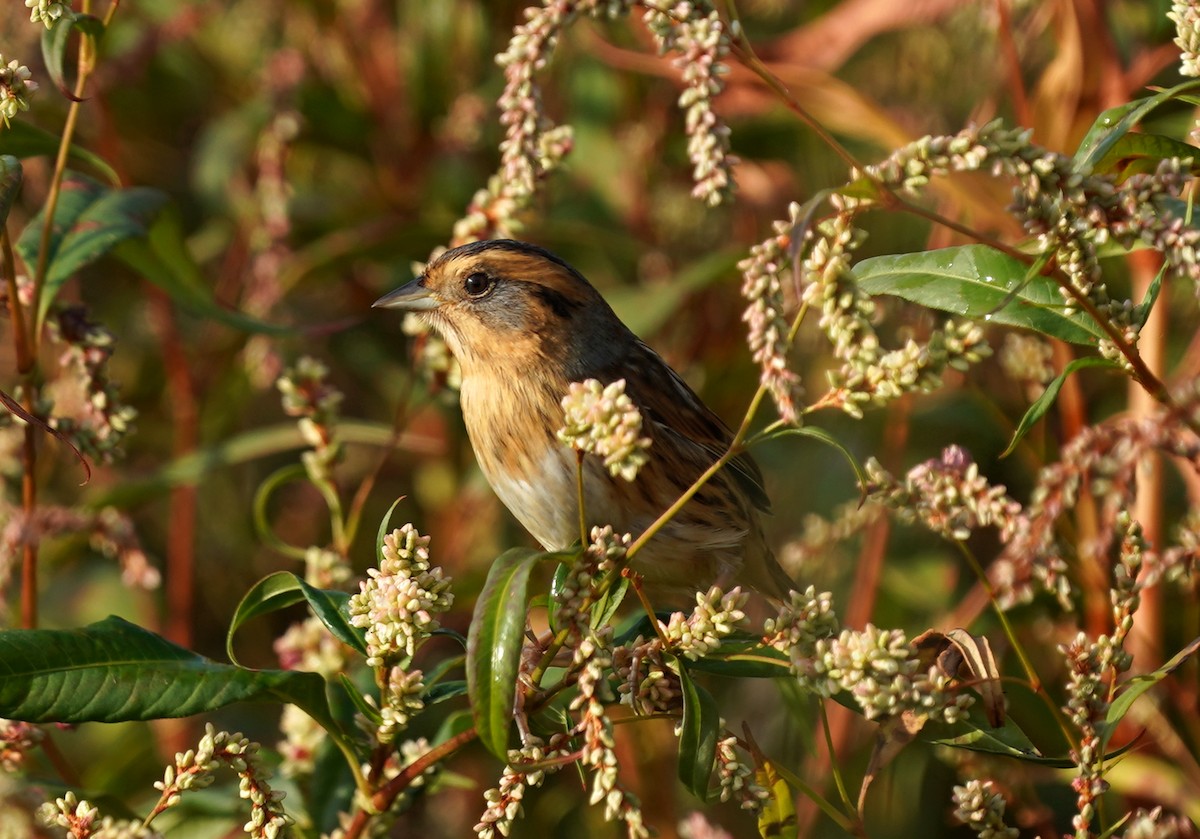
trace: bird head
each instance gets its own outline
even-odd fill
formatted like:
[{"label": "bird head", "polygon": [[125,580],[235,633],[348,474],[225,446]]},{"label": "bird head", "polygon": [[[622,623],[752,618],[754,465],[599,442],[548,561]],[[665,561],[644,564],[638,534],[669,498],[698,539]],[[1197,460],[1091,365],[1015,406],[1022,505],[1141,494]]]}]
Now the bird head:
[{"label": "bird head", "polygon": [[417,312],[444,337],[468,377],[474,369],[487,368],[493,371],[552,363],[566,370],[584,372],[633,339],[602,297],[581,274],[559,258],[535,245],[509,240],[481,241],[451,249],[432,261],[417,279],[375,301],[374,306]]}]

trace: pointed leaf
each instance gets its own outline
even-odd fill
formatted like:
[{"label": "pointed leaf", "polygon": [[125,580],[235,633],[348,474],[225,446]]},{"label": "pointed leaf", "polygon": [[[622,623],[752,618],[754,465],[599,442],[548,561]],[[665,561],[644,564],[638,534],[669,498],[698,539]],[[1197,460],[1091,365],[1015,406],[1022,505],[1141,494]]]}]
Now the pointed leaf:
[{"label": "pointed leaf", "polygon": [[1080,369],[1095,367],[1114,369],[1121,369],[1116,362],[1102,357],[1085,357],[1076,359],[1067,364],[1062,373],[1049,383],[1043,392],[1024,414],[1007,447],[1000,457],[1006,457],[1013,452],[1020,441],[1039,420],[1044,416],[1054,403],[1062,387],[1070,375]]},{"label": "pointed leaf", "polygon": [[1200,638],[1196,638],[1160,667],[1153,672],[1131,678],[1122,687],[1121,691],[1110,705],[1104,723],[1098,727],[1101,738],[1101,751],[1105,750],[1112,735],[1136,699],[1160,682],[1179,667],[1200,648]]},{"label": "pointed leaf", "polygon": [[[24,121],[16,121],[0,132],[0,154],[9,154],[19,158],[57,155],[61,139],[53,134]],[[69,159],[74,163],[84,163],[90,165],[106,178],[112,186],[120,186],[120,177],[104,159],[90,151],[77,145],[72,145],[69,150]]]},{"label": "pointed leaf", "polygon": [[221,306],[214,299],[201,270],[188,250],[177,211],[172,209],[159,215],[146,237],[124,240],[114,250],[113,255],[139,274],[160,287],[179,305],[194,316],[211,319],[236,329],[251,332],[271,334],[292,334],[292,328],[263,322],[245,314]]},{"label": "pointed leaf", "polygon": [[[167,202],[165,194],[149,188],[111,189],[84,175],[71,172],[64,177],[48,243],[47,267],[42,296],[37,303],[37,324],[43,323],[47,311],[61,287],[74,273],[110,252],[118,243],[129,238],[145,236],[151,220]],[[45,214],[39,212],[30,222],[16,243],[16,250],[28,266],[37,265]]]},{"label": "pointed leaf", "polygon": [[16,157],[6,154],[0,154],[0,226],[4,225],[21,186],[23,177],[23,170],[20,162]]},{"label": "pointed leaf", "polygon": [[984,245],[969,245],[921,252],[864,259],[855,266],[853,272],[860,289],[871,295],[894,295],[923,306],[973,319],[1026,328],[1073,343],[1095,345],[1105,334],[1089,316],[1081,312],[1068,313],[1055,281],[1040,275],[1029,276],[1028,266],[1016,259]]},{"label": "pointed leaf", "polygon": [[300,707],[327,729],[336,730],[326,697],[324,680],[318,675],[301,671],[255,670],[216,663],[176,645],[155,634],[119,618],[111,617],[86,627],[69,630],[0,630],[0,717],[31,722],[119,722],[188,716],[247,701],[287,702]]},{"label": "pointed leaf", "polygon": [[1169,262],[1165,261],[1148,287],[1142,301],[1135,309],[1133,316],[1134,323],[1138,325],[1139,330],[1147,321],[1150,313],[1160,294],[1164,278],[1169,266]]},{"label": "pointed leaf", "polygon": [[363,630],[351,624],[349,616],[349,594],[343,591],[318,589],[291,572],[281,571],[267,576],[254,585],[241,600],[231,621],[226,648],[231,661],[236,662],[233,647],[233,639],[237,630],[252,618],[283,609],[305,600],[314,614],[336,638],[365,656],[366,644]]},{"label": "pointed leaf", "polygon": [[790,787],[773,762],[758,755],[756,759],[755,782],[768,793],[768,798],[763,803],[758,815],[758,825],[759,835],[765,839],[787,839],[798,835],[798,823]]},{"label": "pointed leaf", "polygon": [[68,8],[61,17],[42,33],[41,43],[44,62],[49,75],[65,96],[74,101],[80,101],[72,93],[65,78],[65,66],[70,36],[73,30],[77,30],[85,37],[91,37],[94,45],[104,33],[104,26],[101,20],[91,15],[76,13]]},{"label": "pointed leaf", "polygon": [[1200,80],[1190,80],[1146,98],[1123,104],[1105,111],[1096,119],[1082,141],[1073,159],[1081,171],[1093,171],[1110,153],[1113,147],[1154,109],[1186,92],[1200,87]]},{"label": "pointed leaf", "polygon": [[394,512],[405,496],[400,496],[391,505],[381,520],[377,532],[375,557],[377,562],[382,556],[385,537],[391,532],[390,523]]},{"label": "pointed leaf", "polygon": [[468,634],[466,672],[472,712],[481,742],[501,760],[506,760],[510,725],[513,715],[519,661],[524,639],[529,575],[535,563],[546,556],[541,553],[523,548],[512,548],[494,561],[475,606]]},{"label": "pointed leaf", "polygon": [[825,430],[815,426],[806,425],[799,427],[787,427],[775,430],[751,441],[753,444],[786,436],[797,436],[811,438],[831,447],[843,456],[854,473],[860,486],[867,486],[868,478],[864,468],[850,451],[839,441]]},{"label": "pointed leaf", "polygon": [[678,667],[683,705],[683,714],[679,737],[679,745],[677,769],[679,778],[686,788],[702,801],[707,800],[709,781],[715,763],[720,724],[720,713],[716,701],[708,691],[693,680],[683,663],[679,660]]},{"label": "pointed leaf", "polygon": [[1182,160],[1191,159],[1189,170],[1193,175],[1197,173],[1197,159],[1200,154],[1200,148],[1167,136],[1141,133],[1128,133],[1120,137],[1109,146],[1103,158],[1096,163],[1094,171],[1100,174],[1112,174],[1117,176],[1118,181],[1123,181],[1133,174],[1154,172],[1163,160],[1175,158]]}]

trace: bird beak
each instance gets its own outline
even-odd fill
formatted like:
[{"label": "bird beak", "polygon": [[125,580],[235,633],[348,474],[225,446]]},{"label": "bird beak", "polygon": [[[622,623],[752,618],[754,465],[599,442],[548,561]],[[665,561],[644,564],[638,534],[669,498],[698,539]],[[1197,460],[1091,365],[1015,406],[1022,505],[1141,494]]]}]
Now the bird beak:
[{"label": "bird beak", "polygon": [[424,284],[424,277],[422,276],[399,288],[383,296],[372,304],[372,308],[390,308],[411,311],[426,311],[434,309],[440,305],[438,300],[431,291]]}]

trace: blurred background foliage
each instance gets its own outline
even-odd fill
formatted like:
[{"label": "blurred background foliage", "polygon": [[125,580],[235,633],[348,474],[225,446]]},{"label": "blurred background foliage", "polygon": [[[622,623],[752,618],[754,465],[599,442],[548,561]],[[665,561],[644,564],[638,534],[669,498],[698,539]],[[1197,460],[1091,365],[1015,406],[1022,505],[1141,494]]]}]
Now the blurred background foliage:
[{"label": "blurred background foliage", "polygon": [[[245,589],[271,570],[299,568],[261,543],[251,515],[255,490],[276,468],[295,461],[301,444],[272,384],[283,367],[305,353],[326,361],[345,397],[347,451],[338,476],[350,492],[383,460],[354,555],[359,571],[372,564],[373,525],[396,497],[406,496],[397,514],[432,536],[433,558],[455,579],[456,607],[447,624],[463,632],[489,561],[507,546],[531,542],[489,491],[475,465],[451,391],[413,372],[410,343],[394,313],[370,311],[373,299],[411,278],[496,168],[501,131],[494,106],[504,80],[493,59],[505,46],[525,4],[508,0],[249,2],[126,1],[114,18],[80,129],[80,143],[102,155],[127,183],[166,190],[180,211],[193,252],[221,304],[296,330],[282,337],[252,336],[180,311],[164,293],[109,261],[86,271],[67,289],[118,337],[110,373],[139,415],[123,461],[101,468],[82,489],[77,464],[51,441],[41,464],[44,503],[116,505],[132,516],[143,547],[165,574],[162,592],[123,589],[117,569],[77,537],[43,545],[43,626],[75,626],[115,612],[219,659],[230,615]],[[739,165],[737,201],[714,211],[693,200],[675,69],[658,57],[638,16],[615,22],[581,21],[567,33],[545,78],[548,112],[575,129],[575,148],[526,216],[523,237],[553,250],[589,276],[624,318],[731,423],[741,416],[758,374],[744,345],[736,263],[793,201],[847,180],[844,164],[752,74],[736,62],[717,107],[730,124]],[[1098,112],[1179,77],[1165,0],[743,2],[738,9],[756,51],[806,108],[865,162],[906,141],[997,117],[1033,128],[1035,142],[1070,154]],[[895,472],[961,443],[991,479],[1025,501],[1038,466],[1071,433],[1054,415],[1016,456],[998,459],[1032,396],[992,358],[968,379],[951,375],[945,389],[854,421],[839,415],[816,418],[862,460],[873,455]],[[973,577],[950,546],[915,529],[896,526],[876,546],[855,542],[791,567],[798,579],[831,589],[848,624],[873,622],[910,630],[971,623],[983,606]],[[770,537],[786,559],[807,518],[856,500],[854,477],[833,449],[779,439],[757,450],[773,500]],[[949,788],[966,757],[915,748],[904,752],[872,789],[865,820],[873,837],[966,835],[949,825]],[[192,738],[175,727],[96,726],[56,735],[86,789],[104,789],[135,803],[161,774],[162,755]],[[811,718],[790,718],[773,687],[725,697],[726,715],[757,719],[770,750],[821,786],[829,762]],[[630,783],[664,838],[697,802],[675,787],[670,730],[620,740]],[[450,767],[477,782],[416,804],[395,835],[466,836],[500,767],[475,748]],[[615,835],[590,809],[570,772],[530,798],[515,835]],[[57,133],[67,105],[37,65],[39,31],[20,2],[0,6],[0,48],[30,65],[42,87],[27,120]],[[937,189],[938,210],[1013,242],[1020,234],[1004,211],[1007,185],[964,177]],[[1133,802],[1141,783],[1176,790],[1179,809],[1197,811],[1198,767],[1152,747],[1128,757],[1112,781]],[[267,514],[276,533],[294,545],[324,544],[327,518],[320,495],[299,483],[273,495]],[[863,255],[913,251],[960,241],[910,216],[875,214]],[[1017,814],[1026,831],[1066,822],[1074,800],[1060,775],[1020,765],[1005,782],[1039,789],[1040,807]],[[1195,306],[1191,288],[1166,291],[1165,370],[1196,370]],[[1089,423],[1129,407],[1115,376],[1081,376],[1077,416]],[[839,713],[834,725],[840,765],[854,778],[863,770],[873,737],[871,725]],[[271,644],[295,614],[253,624],[238,637],[243,662],[274,665]],[[1041,601],[1019,612],[1021,630],[1055,670],[1053,607]],[[1199,743],[1194,666],[1167,702],[1186,744]],[[51,161],[27,160],[24,192],[9,224],[17,230],[44,201]],[[811,394],[822,391],[827,363],[820,334],[805,330],[795,360]],[[227,723],[268,744],[276,738],[272,708],[229,711]],[[929,328],[930,313],[894,302],[881,310],[884,335]],[[1198,633],[1196,605],[1167,608],[1160,650]],[[736,835],[754,835],[751,820],[719,804],[711,812]],[[1176,513],[1196,491],[1170,472],[1165,499]],[[1191,112],[1178,108],[1155,115],[1176,136],[1185,135]],[[835,827],[802,808],[803,835],[836,835]],[[1137,271],[1118,260],[1106,266],[1117,289]],[[394,451],[385,447],[393,422],[404,432]],[[15,370],[6,339],[0,362]],[[203,836],[202,818],[181,833]]]}]

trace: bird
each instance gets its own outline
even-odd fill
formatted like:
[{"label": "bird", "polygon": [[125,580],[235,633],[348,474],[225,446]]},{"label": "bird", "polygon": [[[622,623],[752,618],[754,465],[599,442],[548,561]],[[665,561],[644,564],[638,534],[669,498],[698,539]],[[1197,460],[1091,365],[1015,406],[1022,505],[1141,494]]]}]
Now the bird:
[{"label": "bird", "polygon": [[[625,325],[591,283],[567,262],[539,246],[511,239],[481,240],[452,248],[431,261],[417,278],[375,301],[374,306],[416,313],[442,336],[461,367],[460,405],[466,429],[480,469],[503,504],[547,551],[565,551],[580,538],[576,454],[556,437],[565,417],[562,401],[572,383],[594,378],[603,385],[624,379],[626,393],[642,414],[642,433],[650,440],[646,461],[632,482],[609,473],[595,455],[583,458],[583,507],[591,525],[611,525],[617,533],[641,534],[727,451],[734,434],[665,361]],[[759,515],[771,509],[760,469],[749,453],[742,450],[720,470],[632,558],[632,566],[649,592],[664,598],[691,598],[711,585],[745,584],[773,600],[784,598],[793,585],[767,545]]]}]

